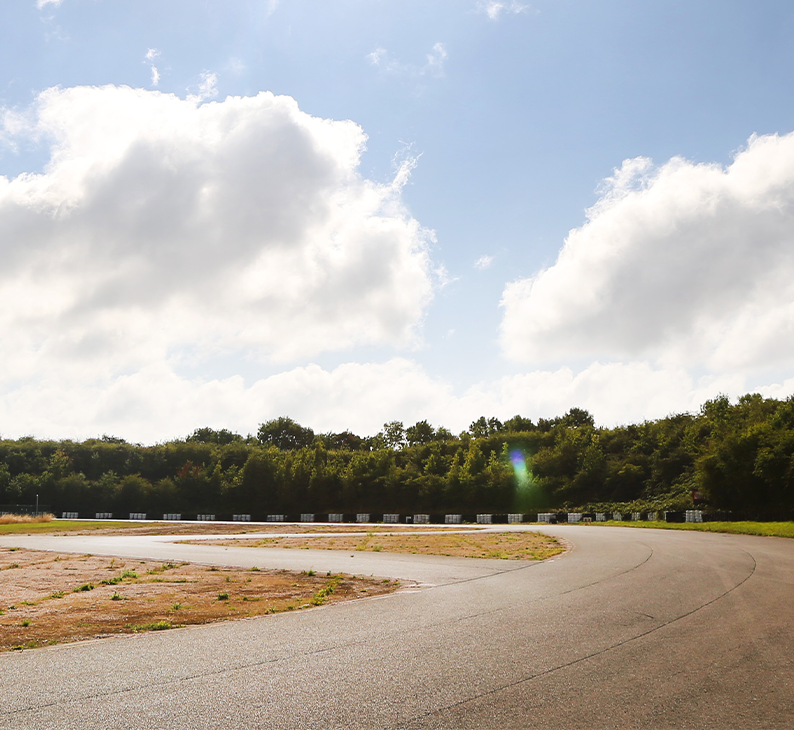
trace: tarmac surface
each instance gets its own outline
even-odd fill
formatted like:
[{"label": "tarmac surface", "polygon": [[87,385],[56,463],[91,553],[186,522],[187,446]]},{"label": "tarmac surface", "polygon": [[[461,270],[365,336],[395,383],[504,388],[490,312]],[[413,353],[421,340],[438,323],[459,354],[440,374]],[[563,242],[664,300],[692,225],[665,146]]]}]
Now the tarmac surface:
[{"label": "tarmac surface", "polygon": [[794,540],[665,530],[563,525],[536,528],[568,540],[573,549],[565,555],[540,563],[356,552],[244,548],[175,544],[166,537],[4,536],[0,545],[225,565],[327,570],[416,581],[416,585],[389,596],[233,622],[0,654],[0,729],[118,729],[291,728],[511,729],[516,728],[794,728]]}]

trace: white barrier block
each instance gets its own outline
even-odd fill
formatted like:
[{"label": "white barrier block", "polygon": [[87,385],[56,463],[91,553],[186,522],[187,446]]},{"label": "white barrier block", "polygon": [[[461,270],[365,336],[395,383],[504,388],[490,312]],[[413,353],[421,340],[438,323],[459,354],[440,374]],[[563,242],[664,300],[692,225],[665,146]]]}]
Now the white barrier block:
[{"label": "white barrier block", "polygon": [[476,518],[477,524],[492,524],[492,514],[477,514]]},{"label": "white barrier block", "polygon": [[429,524],[429,518],[430,518],[429,514],[413,514],[413,520],[414,524]]},{"label": "white barrier block", "polygon": [[366,523],[370,522],[370,513],[357,513],[356,516],[356,522],[359,523]]},{"label": "white barrier block", "polygon": [[315,520],[315,514],[313,513],[302,513],[300,518],[301,522],[314,522]]},{"label": "white barrier block", "polygon": [[286,516],[282,514],[271,514],[267,516],[266,522],[284,522]]},{"label": "white barrier block", "polygon": [[392,524],[393,523],[399,523],[399,519],[400,515],[398,514],[383,514],[383,522]]},{"label": "white barrier block", "polygon": [[523,514],[508,514],[508,524],[520,524],[523,519]]},{"label": "white barrier block", "polygon": [[581,521],[582,517],[582,513],[573,513],[569,512],[567,515],[567,519],[568,523],[576,523]]},{"label": "white barrier block", "polygon": [[328,523],[339,523],[343,522],[343,514],[339,513],[333,513],[328,515]]},{"label": "white barrier block", "polygon": [[446,514],[445,517],[445,524],[462,524],[462,515],[458,514]]}]

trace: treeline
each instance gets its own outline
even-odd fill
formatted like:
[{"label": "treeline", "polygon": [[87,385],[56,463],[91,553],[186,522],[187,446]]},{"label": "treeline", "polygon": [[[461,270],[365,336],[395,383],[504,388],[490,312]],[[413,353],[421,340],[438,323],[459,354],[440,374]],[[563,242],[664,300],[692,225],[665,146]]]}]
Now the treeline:
[{"label": "treeline", "polygon": [[293,514],[308,512],[432,513],[523,512],[552,509],[592,510],[612,506],[632,511],[692,508],[695,489],[710,509],[785,516],[794,511],[794,400],[765,399],[754,393],[732,405],[726,396],[706,402],[698,414],[685,414],[614,428],[597,428],[589,412],[575,408],[559,418],[533,420],[517,416],[505,422],[481,417],[459,436],[423,421],[408,427],[390,421],[378,435],[363,438],[349,432],[318,434],[286,417],[263,423],[255,436],[244,437],[227,430],[198,429],[187,438],[145,447],[111,437],[82,441],[0,440],[0,504],[33,504],[35,499],[57,511],[165,514]]}]

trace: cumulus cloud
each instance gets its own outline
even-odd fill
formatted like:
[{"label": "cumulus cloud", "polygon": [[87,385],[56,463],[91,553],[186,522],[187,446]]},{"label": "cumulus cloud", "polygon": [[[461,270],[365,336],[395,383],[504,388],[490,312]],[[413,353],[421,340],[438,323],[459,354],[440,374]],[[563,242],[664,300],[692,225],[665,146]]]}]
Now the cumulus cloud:
[{"label": "cumulus cloud", "polygon": [[[423,418],[459,433],[481,414],[506,419],[517,414],[538,418],[560,416],[573,406],[590,409],[599,424],[613,425],[697,409],[703,401],[724,392],[734,396],[744,392],[744,381],[734,376],[711,377],[695,380],[683,370],[655,369],[646,364],[594,364],[577,374],[567,367],[504,377],[457,393],[446,379],[430,376],[418,363],[401,357],[381,363],[347,363],[330,370],[311,363],[247,384],[241,376],[199,381],[180,376],[164,362],[152,363],[132,373],[88,383],[64,379],[59,373],[41,383],[28,383],[0,397],[0,417],[5,438],[32,434],[56,438],[84,438],[109,433],[146,444],[186,435],[202,425],[254,434],[260,422],[286,414],[319,432],[349,430],[362,435],[378,433],[385,421],[397,419],[409,425]],[[778,397],[794,388],[794,379],[762,390],[765,395]]]},{"label": "cumulus cloud", "polygon": [[51,89],[41,94],[33,109],[5,113],[5,135],[51,140],[52,154],[44,172],[0,179],[0,353],[0,390],[6,410],[15,402],[44,397],[49,383],[59,384],[48,408],[71,402],[70,393],[90,393],[99,403],[146,373],[173,373],[187,360],[194,369],[220,355],[279,361],[367,344],[410,346],[432,293],[432,269],[426,245],[432,235],[407,213],[401,201],[401,183],[380,184],[362,178],[357,169],[366,137],[356,123],[315,118],[301,111],[293,99],[268,93],[207,103],[140,89],[110,86]]},{"label": "cumulus cloud", "polygon": [[509,357],[529,363],[563,363],[574,358],[580,361],[646,361],[715,373],[756,373],[792,362],[794,350],[794,135],[753,137],[730,165],[698,164],[677,157],[655,169],[648,159],[629,160],[608,180],[597,204],[589,211],[585,225],[570,232],[555,264],[533,276],[507,284],[503,294],[502,347]]}]

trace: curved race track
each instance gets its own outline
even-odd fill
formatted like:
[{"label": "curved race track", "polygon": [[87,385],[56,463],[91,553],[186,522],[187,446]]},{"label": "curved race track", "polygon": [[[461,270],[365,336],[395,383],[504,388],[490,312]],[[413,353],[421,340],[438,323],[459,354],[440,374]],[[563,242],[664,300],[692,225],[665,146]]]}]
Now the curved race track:
[{"label": "curved race track", "polygon": [[255,619],[0,655],[0,728],[158,729],[331,728],[450,728],[791,728],[794,722],[794,540],[641,529],[555,525],[542,530],[569,539],[573,551],[542,564],[364,553],[174,545],[165,538],[7,537],[0,544],[230,565],[314,568],[417,580],[422,586],[386,597]]}]

